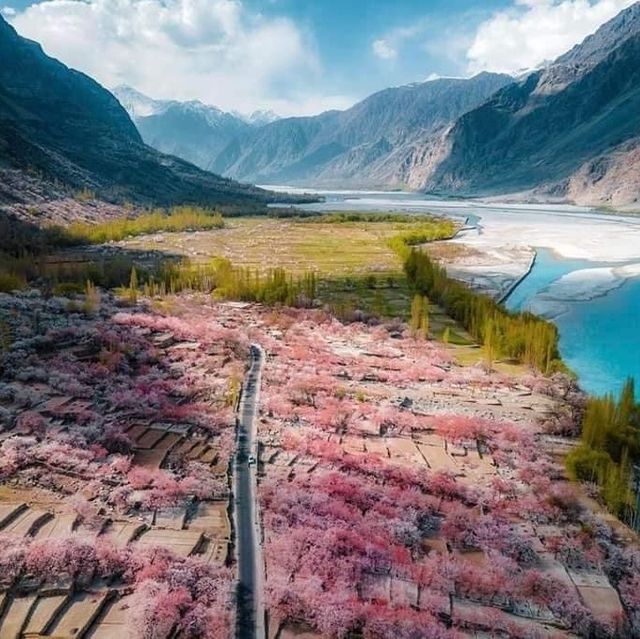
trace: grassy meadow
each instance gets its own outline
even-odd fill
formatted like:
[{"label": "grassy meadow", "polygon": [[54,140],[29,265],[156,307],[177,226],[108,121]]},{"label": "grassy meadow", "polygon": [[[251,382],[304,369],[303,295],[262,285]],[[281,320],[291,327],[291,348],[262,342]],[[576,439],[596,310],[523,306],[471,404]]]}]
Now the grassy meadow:
[{"label": "grassy meadow", "polygon": [[402,274],[402,262],[388,241],[402,233],[428,229],[433,231],[441,225],[445,237],[455,231],[453,224],[436,219],[432,222],[419,217],[409,221],[403,216],[398,216],[398,221],[387,215],[382,221],[373,221],[368,214],[362,221],[349,218],[341,222],[332,217],[324,218],[283,219],[259,217],[241,218],[225,218],[224,228],[214,231],[184,232],[127,238],[120,242],[123,247],[145,250],[166,250],[200,262],[216,257],[226,257],[237,265],[264,271],[270,268],[284,268],[295,275],[312,270],[322,276],[341,277],[375,275],[381,276]]},{"label": "grassy meadow", "polygon": [[[138,251],[160,250],[183,256],[196,264],[206,264],[215,258],[224,257],[236,266],[264,273],[271,269],[281,268],[295,277],[311,272],[317,275],[317,293],[320,300],[340,316],[347,317],[357,311],[388,317],[407,317],[410,309],[411,295],[403,269],[403,262],[395,244],[399,238],[414,244],[451,237],[456,231],[456,225],[449,220],[394,214],[370,213],[336,213],[316,217],[287,219],[258,217],[224,219],[224,227],[209,231],[165,233],[127,238],[119,243],[122,247]],[[469,344],[465,332],[436,306],[432,305],[430,330],[433,335],[441,336],[448,325],[450,344]]]}]

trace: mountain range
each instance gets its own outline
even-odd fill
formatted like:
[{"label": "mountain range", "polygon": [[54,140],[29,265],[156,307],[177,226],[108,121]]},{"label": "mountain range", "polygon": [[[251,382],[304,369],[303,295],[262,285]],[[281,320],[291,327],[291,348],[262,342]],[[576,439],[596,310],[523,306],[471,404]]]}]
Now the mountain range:
[{"label": "mountain range", "polygon": [[580,203],[619,206],[636,206],[640,196],[640,5],[636,2],[560,58],[518,78],[486,72],[469,79],[444,78],[380,91],[345,111],[328,111],[317,116],[286,118],[256,126],[241,118],[198,103],[165,103],[160,111],[135,113],[120,91],[116,91],[148,143],[231,178],[255,183],[338,188],[408,188],[445,196],[514,196],[522,199],[563,200]]},{"label": "mountain range", "polygon": [[[12,27],[0,16],[0,170],[11,171],[12,182],[16,171],[48,184],[56,191],[89,190],[106,200],[158,205],[169,205],[177,203],[222,204],[264,203],[276,196],[265,191],[206,172],[179,158],[161,153],[145,144],[131,119],[113,95],[90,78],[47,56],[39,45],[18,35]],[[0,179],[0,200],[20,199],[20,193],[2,186],[9,182]]]},{"label": "mountain range", "polygon": [[636,3],[600,28],[597,32],[547,67],[503,88],[483,104],[460,117],[446,137],[443,160],[427,174],[421,188],[437,193],[471,196],[500,195],[518,192],[541,197],[555,197],[586,204],[634,205],[640,197],[640,3]]},{"label": "mountain range", "polygon": [[425,140],[433,140],[435,146],[457,117],[478,105],[512,80],[511,76],[483,73],[471,79],[441,79],[388,89],[375,94],[345,111],[329,111],[316,116],[279,119],[257,125],[237,116],[196,102],[185,103],[156,101],[128,87],[118,87],[113,91],[134,120],[144,140],[151,145],[193,161],[200,166],[237,179],[254,183],[308,184],[340,187],[347,186],[402,186]]},{"label": "mountain range", "polygon": [[212,166],[219,173],[258,183],[298,183],[328,186],[401,186],[418,146],[428,140],[438,140],[456,118],[482,102],[511,80],[510,76],[484,73],[470,79],[441,79],[384,90],[369,97],[346,111],[329,111],[318,116],[282,119],[239,136],[219,155]]},{"label": "mountain range", "polygon": [[215,158],[228,144],[238,136],[247,133],[255,128],[277,120],[279,116],[269,111],[256,111],[247,116],[237,113],[224,111],[214,106],[207,105],[195,100],[186,102],[153,99],[126,85],[120,85],[112,91],[136,125],[145,143],[167,154],[175,155],[193,163],[205,170],[211,170]]}]

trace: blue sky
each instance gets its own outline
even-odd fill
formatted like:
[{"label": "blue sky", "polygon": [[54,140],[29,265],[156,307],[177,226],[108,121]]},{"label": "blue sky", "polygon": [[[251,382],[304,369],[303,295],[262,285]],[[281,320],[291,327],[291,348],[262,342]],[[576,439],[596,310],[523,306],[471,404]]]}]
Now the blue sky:
[{"label": "blue sky", "polygon": [[42,43],[48,53],[85,72],[110,88],[124,82],[156,98],[199,99],[232,110],[272,109],[283,115],[316,113],[329,108],[343,108],[379,89],[440,76],[469,76],[483,70],[515,73],[556,57],[634,1],[629,0],[172,0],[0,0],[0,9],[21,33]]},{"label": "blue sky", "polygon": [[[270,2],[255,0],[249,4],[268,14],[275,15],[284,12],[313,34],[324,65],[330,72],[333,89],[340,93],[355,91],[365,95],[383,87],[423,80],[433,74],[444,75],[465,75],[466,63],[461,51],[455,49],[454,37],[467,39],[472,37],[475,28],[497,9],[509,7],[512,3],[507,0],[430,0],[400,0],[394,1],[372,0],[278,0]],[[397,32],[397,57],[384,59],[372,54],[373,43],[393,34]],[[428,48],[429,41],[437,41],[432,48]],[[451,32],[452,37],[446,38],[447,31]],[[403,32],[413,29],[411,34]]]}]

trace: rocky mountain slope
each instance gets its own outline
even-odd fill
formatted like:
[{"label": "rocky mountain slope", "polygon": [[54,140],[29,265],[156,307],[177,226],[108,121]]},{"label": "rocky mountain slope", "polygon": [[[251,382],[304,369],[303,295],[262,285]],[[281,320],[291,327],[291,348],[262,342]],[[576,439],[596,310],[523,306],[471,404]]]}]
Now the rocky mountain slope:
[{"label": "rocky mountain slope", "polygon": [[445,79],[381,91],[344,112],[327,112],[315,117],[285,119],[238,136],[220,153],[212,166],[218,173],[259,183],[284,183],[333,187],[408,187],[444,195],[463,196],[514,195],[527,198],[570,200],[577,203],[637,207],[640,200],[640,33],[640,3],[635,3],[556,61],[516,81],[508,76],[483,74],[468,80]]},{"label": "rocky mountain slope", "polygon": [[327,112],[317,116],[282,119],[242,135],[229,144],[212,166],[217,172],[239,179],[260,183],[310,183],[329,186],[371,186],[375,185],[398,186],[407,183],[409,169],[415,161],[414,156],[418,151],[425,157],[425,144],[436,156],[443,136],[457,117],[479,104],[512,80],[511,76],[484,73],[470,79],[442,79],[384,90],[371,96],[348,110]]},{"label": "rocky mountain slope", "polygon": [[181,102],[172,100],[155,100],[124,84],[115,88],[113,92],[132,118],[145,143],[162,152],[178,156],[206,170],[211,169],[214,159],[236,137],[250,131],[255,126],[261,126],[278,117],[267,112],[256,112],[248,116],[226,112],[198,101]]},{"label": "rocky mountain slope", "polygon": [[461,195],[487,195],[526,192],[543,197],[558,197],[589,204],[634,205],[640,196],[640,168],[638,147],[640,137],[640,3],[636,3],[547,68],[505,87],[484,104],[464,115],[458,120],[445,141],[444,160],[424,172],[424,188],[433,192]]},{"label": "rocky mountain slope", "polygon": [[[271,197],[268,193],[203,171],[180,159],[162,154],[144,144],[134,124],[114,96],[88,77],[47,56],[38,44],[20,37],[8,23],[0,17],[0,170],[17,169],[64,190],[89,189],[105,199],[162,205],[184,202],[207,204],[229,204],[263,202]],[[4,199],[19,197],[7,191]]]}]

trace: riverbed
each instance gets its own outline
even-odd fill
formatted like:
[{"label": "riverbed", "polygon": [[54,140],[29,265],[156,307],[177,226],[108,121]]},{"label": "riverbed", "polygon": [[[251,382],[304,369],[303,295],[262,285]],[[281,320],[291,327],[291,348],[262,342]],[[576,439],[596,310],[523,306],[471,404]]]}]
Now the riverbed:
[{"label": "riverbed", "polygon": [[413,212],[417,214],[431,212],[452,216],[467,224],[465,229],[451,242],[469,247],[470,256],[448,265],[451,274],[499,298],[512,310],[530,310],[555,322],[559,328],[561,353],[565,361],[578,375],[581,387],[593,394],[618,393],[626,378],[632,376],[640,384],[640,217],[601,213],[588,208],[565,205],[527,205],[488,203],[473,201],[434,200],[418,194],[368,191],[330,192],[319,192],[326,198],[325,202],[307,205],[307,209],[327,211],[344,210]]}]

